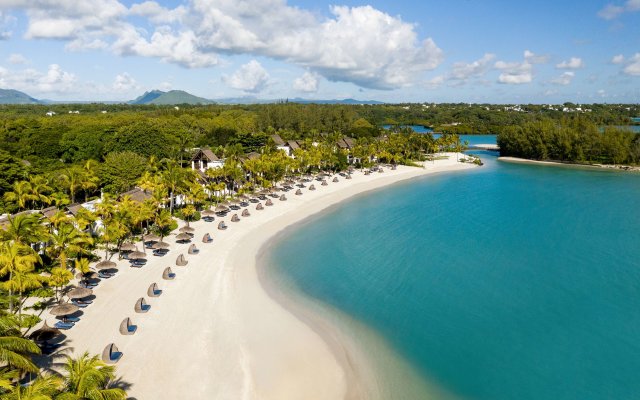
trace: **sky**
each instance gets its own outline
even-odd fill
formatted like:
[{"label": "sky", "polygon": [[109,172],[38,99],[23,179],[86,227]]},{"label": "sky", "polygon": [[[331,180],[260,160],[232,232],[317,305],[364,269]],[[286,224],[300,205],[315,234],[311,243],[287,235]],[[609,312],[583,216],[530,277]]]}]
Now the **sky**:
[{"label": "sky", "polygon": [[558,0],[554,1],[458,0],[331,0],[182,0],[152,1],[118,0],[0,0],[0,88],[21,90],[39,99],[124,101],[132,99],[149,90],[182,90],[210,99],[253,97],[264,99],[306,98],[311,99],[357,99],[393,102],[546,103],[640,103],[640,0]]}]

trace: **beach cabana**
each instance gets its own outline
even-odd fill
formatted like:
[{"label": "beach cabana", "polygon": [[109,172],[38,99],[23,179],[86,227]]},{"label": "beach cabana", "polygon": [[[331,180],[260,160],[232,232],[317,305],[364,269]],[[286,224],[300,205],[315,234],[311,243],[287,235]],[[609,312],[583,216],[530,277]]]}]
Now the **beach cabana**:
[{"label": "beach cabana", "polygon": [[93,292],[91,289],[79,287],[77,287],[67,292],[67,297],[70,299],[79,299],[87,297],[93,294]]},{"label": "beach cabana", "polygon": [[185,266],[189,263],[188,262],[185,258],[183,254],[181,254],[177,257],[176,261],[176,265],[179,266]]},{"label": "beach cabana", "polygon": [[162,278],[165,280],[173,280],[175,277],[175,273],[173,273],[170,267],[168,267],[163,271]]},{"label": "beach cabana", "polygon": [[196,248],[195,244],[191,244],[188,249],[188,254],[193,255],[191,254],[196,254],[200,251]]},{"label": "beach cabana", "polygon": [[337,176],[333,178],[332,182],[336,183],[340,181],[339,180]]},{"label": "beach cabana", "polygon": [[213,239],[209,233],[205,233],[202,239],[202,242],[205,243],[210,243],[214,240]]},{"label": "beach cabana", "polygon": [[273,206],[273,203],[271,199],[267,199],[265,203],[266,206]]},{"label": "beach cabana", "polygon": [[301,195],[303,194],[301,190],[302,189],[297,189],[295,193],[295,195]]},{"label": "beach cabana", "polygon": [[348,179],[352,179],[352,178],[351,174],[347,174],[345,179],[350,180]]},{"label": "beach cabana", "polygon": [[322,180],[321,185],[322,186],[328,186],[328,184],[326,180]]},{"label": "beach cabana", "polygon": [[220,221],[218,225],[218,229],[220,230],[224,230],[228,228],[227,227],[224,221]]},{"label": "beach cabana", "polygon": [[141,296],[135,304],[134,309],[136,313],[146,313],[151,307],[151,306],[147,304],[143,296],[142,298]]},{"label": "beach cabana", "polygon": [[258,203],[256,206],[256,210],[263,210],[264,208],[262,204],[263,203]]},{"label": "beach cabana", "polygon": [[102,359],[105,363],[110,364],[112,364],[117,363],[122,356],[122,352],[119,351],[117,347],[114,343],[110,343],[110,344],[106,346],[102,353]]},{"label": "beach cabana", "polygon": [[215,211],[208,209],[203,211],[202,210],[201,215],[203,217],[211,217],[215,216]]},{"label": "beach cabana", "polygon": [[131,319],[128,317],[121,322],[119,329],[119,332],[123,335],[133,335],[137,330],[137,326],[133,324],[132,325]]},{"label": "beach cabana", "polygon": [[29,339],[30,339],[36,342],[45,342],[52,339],[61,333],[60,330],[49,326],[45,320],[43,326],[33,332],[29,335]]},{"label": "beach cabana", "polygon": [[71,303],[63,303],[58,305],[51,308],[50,313],[51,315],[56,316],[62,316],[63,318],[78,311],[79,307]]},{"label": "beach cabana", "polygon": [[183,233],[191,233],[195,232],[195,229],[192,227],[188,226],[184,226],[180,228],[179,231]]},{"label": "beach cabana", "polygon": [[134,251],[130,253],[128,257],[129,260],[135,260],[146,259],[146,254],[142,252],[138,251]]},{"label": "beach cabana", "polygon": [[146,236],[145,234],[144,241],[147,242],[155,242],[160,240],[160,238],[158,235],[154,234],[147,234]]},{"label": "beach cabana", "polygon": [[309,190],[312,191],[316,190],[315,185],[312,184],[309,186]]},{"label": "beach cabana", "polygon": [[397,168],[397,167],[394,163],[391,167],[391,170],[396,170]]},{"label": "beach cabana", "polygon": [[241,216],[244,217],[249,217],[250,215],[249,211],[248,209],[244,209],[242,212]]},{"label": "beach cabana", "polygon": [[137,249],[137,247],[132,243],[123,243],[120,247],[120,251],[136,251]]},{"label": "beach cabana", "polygon": [[191,235],[187,234],[189,233],[181,233],[176,236],[176,241],[181,242],[187,242],[191,240]]},{"label": "beach cabana", "polygon": [[166,249],[170,247],[170,244],[166,242],[155,242],[151,247],[152,249],[157,250]]},{"label": "beach cabana", "polygon": [[231,222],[239,222],[240,220],[240,219],[237,214],[233,214],[232,219],[231,217]]},{"label": "beach cabana", "polygon": [[378,171],[379,173],[383,173],[384,172],[383,168],[379,168]]},{"label": "beach cabana", "polygon": [[101,261],[96,264],[95,269],[100,270],[98,271],[115,268],[116,267],[116,263],[112,261],[104,260],[102,261]]},{"label": "beach cabana", "polygon": [[286,201],[287,199],[285,195],[286,194],[282,194],[279,199],[281,201]]},{"label": "beach cabana", "polygon": [[147,293],[149,297],[157,297],[161,295],[162,294],[162,290],[160,290],[155,282],[149,286]]}]

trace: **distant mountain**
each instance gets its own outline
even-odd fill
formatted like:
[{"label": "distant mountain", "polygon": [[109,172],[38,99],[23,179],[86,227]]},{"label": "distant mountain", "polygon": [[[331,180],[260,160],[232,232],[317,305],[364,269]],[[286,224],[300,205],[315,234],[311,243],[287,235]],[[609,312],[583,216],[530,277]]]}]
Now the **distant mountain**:
[{"label": "distant mountain", "polygon": [[10,89],[0,89],[0,104],[41,104],[41,101],[31,97],[24,93],[16,90]]},{"label": "distant mountain", "polygon": [[184,91],[176,90],[165,92],[158,90],[154,90],[149,92],[145,92],[143,95],[129,102],[129,104],[151,104],[162,105],[185,104],[209,104],[214,103],[214,101],[192,95]]}]

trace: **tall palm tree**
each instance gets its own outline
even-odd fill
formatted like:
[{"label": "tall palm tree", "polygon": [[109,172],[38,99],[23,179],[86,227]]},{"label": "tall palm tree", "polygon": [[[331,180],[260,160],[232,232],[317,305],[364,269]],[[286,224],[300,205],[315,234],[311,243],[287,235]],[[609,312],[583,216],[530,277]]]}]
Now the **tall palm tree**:
[{"label": "tall palm tree", "polygon": [[28,245],[38,242],[46,236],[46,229],[41,224],[38,214],[21,214],[8,218],[8,225],[4,231],[0,231],[2,235],[1,239],[21,244]]},{"label": "tall palm tree", "polygon": [[30,181],[15,181],[12,186],[12,191],[4,193],[4,200],[10,202],[18,204],[18,210],[25,210],[29,201],[34,199],[32,193],[32,189]]},{"label": "tall palm tree", "polygon": [[[0,246],[0,276],[9,276],[8,280],[5,284],[14,280],[14,276],[24,270],[32,270],[35,263],[39,261],[39,257],[28,246],[17,243],[3,242]],[[7,286],[9,297],[9,311],[13,314],[13,293],[15,284],[9,284]]]},{"label": "tall palm tree", "polygon": [[49,185],[47,180],[44,176],[40,175],[34,175],[29,178],[31,189],[30,193],[33,200],[42,204],[51,204],[51,199],[47,196],[52,192],[52,188]]},{"label": "tall palm tree", "polygon": [[[150,221],[154,217],[156,208],[155,203],[151,200],[146,200],[141,203],[134,203],[134,206],[131,211],[131,222],[135,225],[139,225],[141,232],[141,238],[144,245],[144,234],[145,230],[143,226],[144,223]],[[146,254],[146,250],[143,244],[143,250]]]},{"label": "tall palm tree", "polygon": [[49,282],[50,286],[53,286],[56,290],[55,297],[57,302],[59,299],[59,289],[64,286],[68,284],[73,277],[73,274],[68,269],[61,267],[56,267],[51,270],[51,274],[49,278]]},{"label": "tall palm tree", "polygon": [[21,266],[12,272],[12,277],[2,285],[10,291],[12,291],[18,294],[20,301],[18,305],[18,315],[19,321],[21,321],[22,313],[22,307],[25,299],[23,299],[23,294],[29,290],[42,287],[44,282],[48,281],[48,278],[34,272],[33,264]]},{"label": "tall palm tree", "polygon": [[41,376],[32,381],[26,387],[19,384],[16,385],[11,392],[2,396],[2,400],[51,400],[61,398],[56,396],[63,387],[64,381],[61,377],[54,375],[50,375],[46,376]]},{"label": "tall palm tree", "polygon": [[94,242],[88,235],[83,232],[78,230],[71,222],[61,222],[56,229],[49,237],[50,245],[48,248],[49,252],[53,257],[57,257],[59,261],[59,265],[63,268],[67,268],[67,259],[71,255],[83,254],[89,252],[88,247]]},{"label": "tall palm tree", "polygon": [[76,167],[72,167],[66,169],[60,176],[60,181],[63,186],[68,190],[72,203],[75,203],[75,196],[78,190],[82,189],[82,183],[85,178],[86,174],[82,168]]},{"label": "tall palm tree", "polygon": [[174,162],[168,162],[166,167],[162,174],[162,180],[164,184],[167,188],[169,192],[170,208],[169,210],[172,215],[173,213],[174,203],[174,199],[177,192],[183,183],[184,177],[183,169],[178,165]]},{"label": "tall palm tree", "polygon": [[110,383],[115,379],[115,367],[107,365],[96,356],[90,356],[86,351],[83,355],[75,359],[67,356],[64,368],[66,373],[65,382],[65,393],[57,397],[57,399],[66,400],[122,400],[126,399],[127,395],[123,389],[110,387]]},{"label": "tall palm tree", "polygon": [[38,367],[34,365],[30,358],[31,354],[40,354],[41,350],[33,341],[20,337],[20,330],[15,320],[9,316],[0,316],[0,363],[25,372],[38,372]]}]

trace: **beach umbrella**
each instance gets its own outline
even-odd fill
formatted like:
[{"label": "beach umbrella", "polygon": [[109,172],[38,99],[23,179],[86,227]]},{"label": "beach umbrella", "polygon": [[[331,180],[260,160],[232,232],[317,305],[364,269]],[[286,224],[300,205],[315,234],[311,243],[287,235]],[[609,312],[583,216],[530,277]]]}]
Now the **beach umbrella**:
[{"label": "beach umbrella", "polygon": [[243,194],[238,197],[241,201],[245,201],[249,200],[249,197],[247,195]]},{"label": "beach umbrella", "polygon": [[145,259],[146,258],[146,254],[142,252],[138,251],[133,251],[135,252],[130,253],[128,258],[131,260],[141,259]]},{"label": "beach umbrella", "polygon": [[189,226],[184,226],[179,229],[180,232],[186,233],[190,233],[195,232],[195,229]]},{"label": "beach umbrella", "polygon": [[144,236],[146,237],[144,238],[145,242],[151,242],[160,240],[160,238],[158,235],[154,234],[149,234]]},{"label": "beach umbrella", "polygon": [[169,245],[171,244],[164,242],[157,242],[152,245],[152,249],[165,249],[171,246]]},{"label": "beach umbrella", "polygon": [[137,250],[137,247],[132,243],[124,243],[120,246],[120,250],[123,251],[133,251]]},{"label": "beach umbrella", "polygon": [[71,299],[75,299],[84,298],[89,296],[93,294],[93,290],[86,288],[78,287],[71,290],[67,293],[67,297]]},{"label": "beach umbrella", "polygon": [[201,212],[201,216],[206,217],[214,216],[215,215],[215,211],[208,209]]},{"label": "beach umbrella", "polygon": [[34,341],[41,342],[47,341],[53,338],[61,333],[60,330],[49,326],[46,321],[45,321],[42,327],[36,330],[29,335],[29,339]]},{"label": "beach umbrella", "polygon": [[95,268],[98,270],[102,270],[114,268],[116,267],[116,263],[112,261],[104,260],[96,264]]},{"label": "beach umbrella", "polygon": [[228,210],[228,207],[225,206],[221,204],[215,208],[215,212],[217,213],[220,212],[224,212]]},{"label": "beach umbrella", "polygon": [[64,316],[72,314],[78,311],[79,307],[73,304],[69,303],[63,303],[53,307],[50,311],[50,314],[54,316]]},{"label": "beach umbrella", "polygon": [[176,236],[176,240],[181,241],[187,241],[191,239],[191,236],[186,233],[181,233]]},{"label": "beach umbrella", "polygon": [[99,275],[95,272],[92,271],[86,274],[80,273],[79,272],[76,276],[77,279],[86,279],[84,280],[96,279],[98,276]]}]

